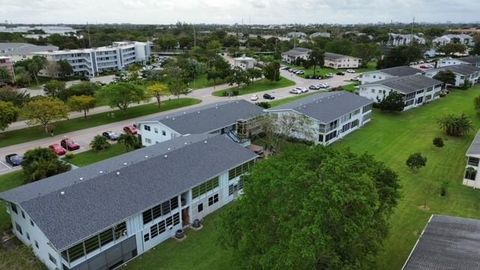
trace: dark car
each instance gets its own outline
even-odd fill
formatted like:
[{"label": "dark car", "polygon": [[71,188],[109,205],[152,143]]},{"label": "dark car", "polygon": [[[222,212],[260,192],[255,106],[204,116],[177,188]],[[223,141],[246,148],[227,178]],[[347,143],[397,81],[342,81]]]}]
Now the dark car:
[{"label": "dark car", "polygon": [[272,95],[267,93],[263,95],[263,98],[265,99],[272,100],[276,98]]},{"label": "dark car", "polygon": [[110,140],[114,141],[118,140],[120,135],[118,133],[111,131],[107,131],[102,133],[102,136]]},{"label": "dark car", "polygon": [[336,75],[343,76],[346,74],[343,72],[337,72]]},{"label": "dark car", "polygon": [[64,138],[66,139],[62,139],[60,145],[65,149],[69,151],[71,151],[78,150],[80,147],[80,145],[79,145],[72,140],[68,138]]},{"label": "dark car", "polygon": [[17,154],[8,154],[10,155],[6,155],[5,158],[6,163],[12,166],[12,167],[19,166],[20,166],[23,160],[23,157]]}]

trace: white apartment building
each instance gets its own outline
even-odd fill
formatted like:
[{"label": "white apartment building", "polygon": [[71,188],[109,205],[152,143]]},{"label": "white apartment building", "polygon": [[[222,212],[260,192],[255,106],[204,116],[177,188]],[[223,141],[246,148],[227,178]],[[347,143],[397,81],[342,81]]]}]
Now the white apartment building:
[{"label": "white apartment building", "polygon": [[449,57],[447,58],[443,58],[437,61],[437,67],[444,67],[448,66],[464,64],[467,65],[471,65],[480,68],[480,56],[476,55],[472,56],[468,56],[459,58],[453,58]]},{"label": "white apartment building", "polygon": [[311,49],[304,48],[300,47],[296,47],[283,53],[282,54],[282,61],[287,63],[292,64],[298,59],[306,60],[308,59],[311,52]]},{"label": "white apartment building", "polygon": [[463,182],[464,185],[469,186],[475,188],[480,188],[480,177],[478,173],[479,168],[480,164],[480,132],[476,134],[476,135],[466,153],[467,160],[464,177]]},{"label": "white apartment building", "polygon": [[258,156],[249,150],[223,136],[196,136],[192,135],[138,150],[97,163],[15,188],[0,194],[0,198],[6,203],[15,236],[24,244],[30,247],[35,256],[50,270],[109,270],[117,268],[166,240],[175,236],[177,232],[234,200],[242,193],[243,183],[240,177],[252,167]]},{"label": "white apartment building", "polygon": [[452,71],[455,75],[455,82],[454,87],[462,87],[466,81],[470,82],[471,84],[475,84],[479,81],[480,75],[480,68],[471,65],[463,64],[459,64],[457,65],[451,65],[438,68],[425,71],[425,76],[432,78],[436,76],[439,72],[444,71]]},{"label": "white apartment building", "polygon": [[385,69],[377,70],[366,72],[361,75],[360,76],[359,81],[360,79],[361,84],[373,83],[374,82],[380,81],[391,78],[397,77],[408,76],[417,74],[421,74],[422,72],[421,70],[408,66],[399,66],[397,67],[387,68]]},{"label": "white apartment building", "polygon": [[[305,121],[298,121],[295,130],[291,130],[286,134],[282,135],[310,141],[316,144],[328,145],[344,137],[360,128],[371,120],[373,103],[372,101],[349,92],[342,91],[336,92],[318,93],[276,108],[267,110],[267,112],[276,116],[277,125],[282,125],[286,121],[290,122],[297,117],[305,117]],[[281,117],[288,117],[284,122]],[[302,127],[298,127],[301,123]]]},{"label": "white apartment building", "polygon": [[248,57],[244,55],[244,56],[233,58],[234,62],[233,66],[235,67],[239,67],[245,70],[254,68],[256,63],[257,63],[256,59],[251,57]]},{"label": "white apartment building", "polygon": [[443,46],[450,43],[458,43],[463,44],[467,46],[473,46],[474,44],[474,40],[472,36],[464,34],[447,34],[449,35],[444,35],[440,37],[435,38],[432,42],[437,46]]},{"label": "white apartment building", "polygon": [[410,34],[401,34],[389,33],[389,40],[387,44],[391,46],[402,46],[411,44],[415,42],[415,43],[420,44],[426,44],[426,42],[425,38]]},{"label": "white apartment building", "polygon": [[72,67],[75,75],[82,75],[90,77],[94,77],[106,71],[121,70],[130,65],[136,63],[145,63],[150,56],[151,53],[150,42],[123,41],[125,42],[115,42],[110,46],[85,49],[51,51],[49,51],[35,53],[37,55],[45,56],[48,60],[52,61],[67,60]]},{"label": "white apartment building", "polygon": [[325,52],[324,57],[324,66],[336,69],[346,69],[359,68],[361,64],[361,59],[356,57],[349,56],[333,53]]},{"label": "white apartment building", "polygon": [[440,97],[440,93],[443,87],[443,83],[434,79],[421,75],[410,75],[412,76],[395,77],[388,79],[362,85],[359,88],[359,95],[367,98],[375,102],[379,102],[389,95],[392,90],[400,94],[404,97],[405,105],[404,111],[417,107],[430,102]]}]

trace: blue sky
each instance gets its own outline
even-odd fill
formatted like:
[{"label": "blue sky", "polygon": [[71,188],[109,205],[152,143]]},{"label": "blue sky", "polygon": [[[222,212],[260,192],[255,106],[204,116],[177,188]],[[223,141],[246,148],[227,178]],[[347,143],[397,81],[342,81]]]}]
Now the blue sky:
[{"label": "blue sky", "polygon": [[0,0],[0,18],[15,23],[139,23],[165,24],[180,21],[190,23],[223,23],[228,24],[241,23],[243,18],[244,23],[261,24],[304,23],[368,23],[397,21],[402,22],[410,22],[414,16],[417,21],[428,22],[473,22],[480,21],[478,14],[480,7],[480,1],[476,0],[360,0],[355,1],[351,0],[80,0],[76,1],[64,0]]}]

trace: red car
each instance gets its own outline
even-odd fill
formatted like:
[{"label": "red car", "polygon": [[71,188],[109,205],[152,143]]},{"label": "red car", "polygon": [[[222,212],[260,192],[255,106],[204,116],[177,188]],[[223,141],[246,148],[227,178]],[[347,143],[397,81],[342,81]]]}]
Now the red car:
[{"label": "red car", "polygon": [[53,144],[49,146],[49,150],[50,149],[57,155],[61,156],[67,153],[66,152],[66,151],[61,145],[57,144]]},{"label": "red car", "polygon": [[80,145],[79,145],[72,140],[68,138],[61,140],[61,142],[60,144],[63,148],[69,150],[67,151],[71,151],[78,150],[80,147]]},{"label": "red car", "polygon": [[138,132],[137,128],[133,125],[129,126],[127,126],[123,128],[123,131],[128,134],[133,135],[137,135],[138,133]]}]

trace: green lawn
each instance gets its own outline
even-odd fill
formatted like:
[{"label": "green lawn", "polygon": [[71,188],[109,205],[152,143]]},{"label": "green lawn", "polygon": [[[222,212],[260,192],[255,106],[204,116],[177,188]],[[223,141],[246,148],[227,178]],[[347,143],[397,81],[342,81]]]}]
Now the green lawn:
[{"label": "green lawn", "polygon": [[[319,75],[324,76],[330,73],[334,74],[340,71],[344,71],[348,69],[336,69],[325,67],[321,68],[316,68],[316,70],[315,75]],[[377,63],[375,62],[369,62],[366,68],[361,68],[355,69],[356,73],[360,73],[368,71],[371,71],[376,69]],[[287,66],[291,67],[298,70],[303,70],[305,73],[302,77],[313,75],[313,68],[311,68],[305,69],[304,67],[293,65],[288,64]]]},{"label": "green lawn", "polygon": [[181,242],[171,239],[159,245],[145,254],[135,259],[127,265],[126,269],[135,270],[167,270],[194,269],[198,270],[225,269],[235,269],[234,265],[231,264],[230,259],[232,255],[230,251],[223,248],[219,245],[218,237],[217,221],[221,210],[208,216],[205,220],[203,229],[199,231],[187,230],[187,238]]},{"label": "green lawn", "polygon": [[[423,107],[399,114],[385,114],[376,112],[373,117],[373,121],[360,130],[348,136],[333,147],[349,147],[352,151],[360,153],[367,152],[373,155],[379,160],[384,162],[399,174],[402,187],[402,197],[391,219],[390,235],[384,243],[385,249],[378,258],[379,269],[400,269],[424,227],[431,214],[443,214],[466,217],[480,218],[480,191],[461,185],[466,161],[465,153],[480,125],[479,117],[473,110],[473,97],[480,95],[480,86],[466,91],[455,91],[448,96]],[[458,114],[463,112],[470,116],[474,123],[475,131],[465,138],[453,138],[444,136],[438,127],[437,118],[450,113]],[[414,152],[420,152],[428,158],[427,166],[416,173],[412,173],[405,164],[407,157]],[[440,148],[434,147],[432,143],[433,137],[444,137],[446,147]],[[440,197],[440,187],[444,181],[448,181],[447,197]],[[426,200],[429,210],[422,210],[421,207]]]},{"label": "green lawn", "polygon": [[224,81],[218,80],[217,79],[216,84],[212,81],[214,80],[207,80],[207,75],[205,74],[201,74],[203,75],[198,76],[195,80],[189,83],[189,87],[193,89],[194,90],[203,88],[212,87],[215,85],[219,85],[224,83]]},{"label": "green lawn", "polygon": [[109,149],[101,151],[97,151],[89,150],[75,155],[72,159],[68,160],[68,162],[80,167],[84,166],[104,160],[128,152],[125,148],[124,145],[115,143],[111,145]]},{"label": "green lawn", "polygon": [[[8,173],[9,174],[0,175],[0,192],[2,192],[16,187],[21,185],[25,183],[26,179],[26,178],[22,171],[14,171],[16,172]],[[11,224],[10,217],[6,211],[3,203],[0,207],[0,232],[2,232],[10,228]]]},{"label": "green lawn", "polygon": [[[90,116],[86,119],[82,118],[77,118],[61,121],[55,123],[55,133],[56,135],[97,126],[129,119],[164,111],[175,109],[200,103],[200,100],[191,98],[182,98],[178,99],[163,101],[161,107],[159,108],[156,103],[142,105],[129,108],[126,112],[121,112],[117,110],[110,112],[95,114]],[[44,132],[43,128],[36,126],[23,129],[0,133],[0,147],[3,147],[26,142],[43,138],[50,136]]]},{"label": "green lawn", "polygon": [[355,82],[355,83],[348,84],[341,87],[346,91],[351,92],[353,92],[351,93],[355,92],[356,89],[357,91],[357,87],[359,84]]},{"label": "green lawn", "polygon": [[234,87],[223,90],[213,92],[213,96],[224,96],[224,92],[228,92],[232,91],[237,90],[239,91],[239,95],[243,95],[248,94],[265,91],[274,89],[286,87],[295,85],[296,83],[283,77],[278,81],[276,83],[266,79],[262,79],[254,82],[248,85],[240,87]]},{"label": "green lawn", "polygon": [[271,107],[275,107],[287,104],[288,103],[301,99],[311,95],[319,93],[318,91],[310,91],[310,92],[306,94],[302,94],[293,96],[286,98],[281,99],[277,99],[268,103],[272,104],[271,105]]}]

